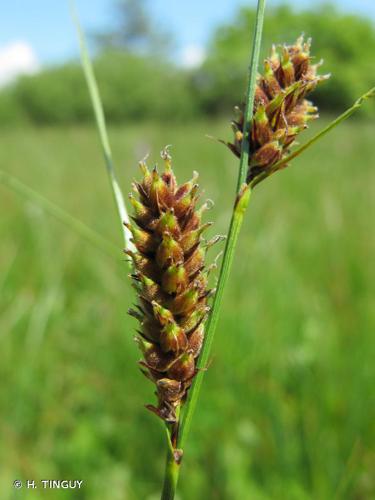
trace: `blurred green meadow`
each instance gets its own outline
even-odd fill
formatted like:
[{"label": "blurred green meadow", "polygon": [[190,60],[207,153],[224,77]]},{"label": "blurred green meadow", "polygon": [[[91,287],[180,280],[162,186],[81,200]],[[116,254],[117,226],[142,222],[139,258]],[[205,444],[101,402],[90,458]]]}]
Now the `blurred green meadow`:
[{"label": "blurred green meadow", "polygon": [[[351,121],[341,126],[281,172],[256,188],[247,216],[222,309],[212,355],[185,454],[178,499],[183,500],[369,500],[375,497],[374,405],[375,347],[375,264],[375,184],[374,125],[369,121]],[[135,299],[122,253],[121,234],[95,131],[92,127],[2,129],[0,139],[0,168],[23,181],[100,233],[119,248],[117,258],[105,254],[34,204],[0,184],[0,344],[1,348],[0,429],[0,499],[156,500],[160,493],[164,466],[165,436],[160,421],[142,406],[154,399],[152,386],[137,369],[139,354],[132,338],[136,324],[125,312]],[[229,137],[227,123],[222,120],[121,126],[108,130],[123,190],[129,192],[131,180],[138,175],[137,162],[149,150],[151,163],[159,160],[159,152],[166,142],[171,143],[175,169],[180,181],[189,178],[193,170],[199,170],[204,196],[216,201],[207,218],[216,222],[212,232],[226,233],[235,189],[237,163],[227,150],[204,136]],[[13,480],[76,479],[85,481],[81,490],[13,489]]]}]

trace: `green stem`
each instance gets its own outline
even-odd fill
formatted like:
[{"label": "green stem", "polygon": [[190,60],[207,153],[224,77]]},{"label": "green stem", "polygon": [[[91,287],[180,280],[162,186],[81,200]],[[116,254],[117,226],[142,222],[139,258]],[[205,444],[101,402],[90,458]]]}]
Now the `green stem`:
[{"label": "green stem", "polygon": [[250,189],[247,187],[236,200],[236,204],[232,215],[226,247],[224,252],[222,265],[211,313],[208,320],[205,339],[199,359],[198,372],[194,380],[193,386],[190,390],[188,399],[186,403],[179,435],[178,447],[183,449],[185,444],[203,380],[204,373],[207,366],[215,332],[219,316],[219,312],[224,290],[228,279],[234,256],[237,242],[243,221],[244,216],[251,193]]},{"label": "green stem", "polygon": [[245,114],[245,132],[243,138],[237,186],[238,193],[234,207],[222,263],[216,292],[206,330],[205,338],[198,364],[199,369],[189,393],[182,417],[181,426],[178,438],[178,448],[184,448],[197,402],[209,356],[218,320],[223,294],[230,272],[237,242],[244,216],[250,196],[250,189],[243,184],[246,179],[249,159],[249,131],[251,126],[256,83],[256,78],[259,58],[265,7],[265,0],[258,0],[255,29],[247,90]]},{"label": "green stem", "polygon": [[265,6],[265,0],[258,0],[254,35],[253,42],[253,46],[249,71],[248,84],[246,94],[247,95],[244,116],[244,137],[242,143],[241,154],[237,187],[237,191],[239,191],[241,186],[246,180],[248,168],[250,142],[248,141],[252,123],[254,102],[256,87],[256,82],[259,59],[260,53],[263,25]]},{"label": "green stem", "polygon": [[175,496],[179,474],[180,464],[176,462],[173,453],[173,449],[170,447],[168,447],[166,464],[164,482],[162,493],[161,500],[173,500]]},{"label": "green stem", "polygon": [[120,254],[118,248],[113,244],[109,242],[85,224],[71,215],[55,204],[14,177],[0,169],[0,182],[17,193],[34,203],[75,231],[93,245],[112,257],[118,258]]},{"label": "green stem", "polygon": [[174,499],[176,491],[183,451],[181,449],[177,449],[177,438],[179,430],[181,405],[176,408],[176,422],[172,424],[167,424],[165,425],[167,441],[167,456],[161,500],[165,500]]}]

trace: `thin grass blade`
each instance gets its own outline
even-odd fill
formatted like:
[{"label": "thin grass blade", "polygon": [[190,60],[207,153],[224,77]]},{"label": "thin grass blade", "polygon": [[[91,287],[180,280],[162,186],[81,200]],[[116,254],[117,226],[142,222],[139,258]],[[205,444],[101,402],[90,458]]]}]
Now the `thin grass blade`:
[{"label": "thin grass blade", "polygon": [[16,178],[5,172],[0,169],[0,183],[6,186],[29,201],[45,210],[48,213],[56,218],[89,242],[94,246],[113,258],[114,257],[118,259],[119,255],[119,250],[116,245],[109,242],[104,238],[81,221],[74,217],[64,210]]},{"label": "thin grass blade", "polygon": [[123,224],[124,222],[129,223],[129,218],[121,189],[117,180],[107,131],[105,117],[101,99],[92,63],[89,54],[84,34],[79,21],[76,11],[74,1],[70,1],[72,19],[76,28],[78,40],[80,45],[81,61],[90,96],[95,116],[98,131],[105,161],[106,166],[110,181],[121,224],[124,238],[125,248],[134,251],[135,249],[131,241],[131,233]]}]

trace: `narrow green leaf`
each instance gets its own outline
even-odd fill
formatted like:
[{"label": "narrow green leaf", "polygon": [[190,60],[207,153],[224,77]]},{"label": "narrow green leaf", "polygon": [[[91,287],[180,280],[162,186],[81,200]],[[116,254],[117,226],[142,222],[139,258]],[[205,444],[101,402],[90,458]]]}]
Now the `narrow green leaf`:
[{"label": "narrow green leaf", "polygon": [[73,230],[93,245],[112,257],[119,258],[119,249],[81,221],[77,219],[33,189],[26,185],[16,178],[5,172],[0,169],[0,182],[18,194],[40,207]]},{"label": "narrow green leaf", "polygon": [[[129,218],[121,189],[116,177],[107,131],[105,118],[101,99],[91,60],[89,54],[83,31],[82,31],[75,8],[74,0],[70,1],[72,19],[76,28],[80,49],[82,65],[90,96],[95,116],[98,131],[103,152],[104,158],[120,220],[124,237],[125,248],[129,250],[135,250],[134,246],[131,241],[131,233],[123,224],[123,222],[129,222]],[[129,258],[126,259],[131,263]]]}]

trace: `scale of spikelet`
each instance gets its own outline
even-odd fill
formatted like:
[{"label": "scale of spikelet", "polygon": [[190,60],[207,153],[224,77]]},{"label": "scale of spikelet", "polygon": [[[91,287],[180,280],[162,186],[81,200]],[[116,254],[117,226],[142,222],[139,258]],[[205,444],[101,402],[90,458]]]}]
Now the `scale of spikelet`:
[{"label": "scale of spikelet", "polygon": [[197,371],[196,361],[201,349],[204,335],[204,321],[208,312],[207,299],[211,292],[207,285],[209,269],[205,269],[204,264],[206,249],[217,240],[203,242],[201,235],[211,224],[201,224],[202,213],[209,207],[205,204],[199,209],[195,209],[198,197],[197,173],[190,182],[178,186],[171,167],[171,159],[166,149],[161,153],[165,163],[164,172],[160,174],[155,167],[150,173],[144,161],[140,163],[144,179],[133,185],[138,197],[129,196],[134,210],[133,219],[135,224],[126,224],[132,235],[132,240],[137,250],[136,252],[127,251],[133,260],[135,271],[132,276],[139,299],[136,309],[132,309],[128,312],[139,320],[140,326],[136,340],[143,353],[143,359],[140,363],[142,372],[156,384],[157,406],[147,405],[149,409],[167,422],[172,423],[176,421],[176,410],[186,397],[188,389]]},{"label": "scale of spikelet", "polygon": [[[278,47],[273,46],[271,56],[264,61],[264,75],[258,75],[254,103],[254,115],[250,135],[250,155],[247,181],[249,182],[261,173],[270,171],[272,166],[287,155],[298,134],[306,128],[309,121],[318,118],[317,109],[311,102],[305,99],[306,95],[313,91],[320,82],[327,79],[329,75],[317,75],[317,70],[321,63],[311,65],[310,47],[311,41],[304,42],[301,36],[294,45]],[[234,142],[226,145],[240,158],[244,124],[244,110],[236,107],[238,118],[231,123],[234,131]]]}]

